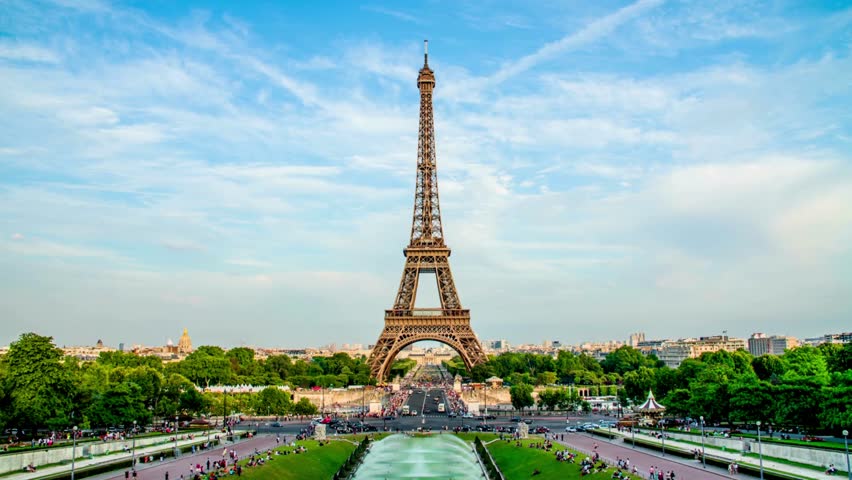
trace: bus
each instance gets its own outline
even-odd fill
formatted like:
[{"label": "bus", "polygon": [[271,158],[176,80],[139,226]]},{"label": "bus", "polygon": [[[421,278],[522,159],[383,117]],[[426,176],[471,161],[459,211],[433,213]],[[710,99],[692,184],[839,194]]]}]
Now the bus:
[{"label": "bus", "polygon": [[445,411],[445,404],[443,403],[439,403],[437,408],[439,413],[444,413]]},{"label": "bus", "polygon": [[402,415],[409,415],[410,411],[410,409],[409,405],[405,404],[407,405],[403,405],[402,410]]}]

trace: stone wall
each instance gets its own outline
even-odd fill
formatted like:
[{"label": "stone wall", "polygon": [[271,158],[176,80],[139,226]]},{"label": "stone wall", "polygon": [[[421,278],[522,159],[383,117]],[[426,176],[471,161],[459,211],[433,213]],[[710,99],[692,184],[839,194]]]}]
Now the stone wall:
[{"label": "stone wall", "polygon": [[369,407],[370,402],[381,402],[387,394],[382,390],[369,390],[363,393],[362,397],[362,390],[325,390],[324,392],[308,390],[294,392],[294,401],[297,402],[302,398],[306,398],[318,408],[321,408],[324,402],[327,411],[331,409],[337,404],[346,408],[360,407],[363,399],[365,408]]},{"label": "stone wall", "polygon": [[[762,442],[762,452],[764,456],[780,458],[826,468],[832,463],[839,468],[845,466],[845,453],[841,451],[833,451],[800,446],[784,445],[773,443]],[[720,448],[724,448],[730,451],[752,453],[758,453],[758,443],[756,439],[746,438],[727,438],[710,436],[704,438],[705,445]],[[696,443],[701,443],[701,436],[679,433],[670,430],[667,435],[674,440],[684,440]]]},{"label": "stone wall", "polygon": [[[0,475],[12,472],[21,472],[30,464],[41,466],[71,461],[73,446],[37,449],[24,452],[0,455]],[[111,441],[105,442],[99,441],[78,443],[76,450],[76,458],[79,459],[102,455],[109,453],[123,452],[123,445],[127,446],[129,453],[134,441],[130,439],[123,441]],[[171,437],[167,436],[137,438],[136,445],[137,451],[144,447],[168,443]],[[206,435],[199,432],[194,432],[195,439],[200,443],[206,440]],[[188,435],[179,434],[178,439],[182,442],[189,440]]]}]

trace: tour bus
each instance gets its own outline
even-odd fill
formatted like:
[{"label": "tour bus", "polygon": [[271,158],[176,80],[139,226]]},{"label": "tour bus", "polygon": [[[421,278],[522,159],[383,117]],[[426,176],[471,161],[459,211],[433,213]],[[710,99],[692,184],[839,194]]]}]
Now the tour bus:
[{"label": "tour bus", "polygon": [[443,403],[439,403],[437,408],[439,413],[444,413],[445,411],[445,404]]},{"label": "tour bus", "polygon": [[405,404],[407,405],[403,405],[402,410],[402,415],[409,415],[410,411],[410,409],[409,405]]}]

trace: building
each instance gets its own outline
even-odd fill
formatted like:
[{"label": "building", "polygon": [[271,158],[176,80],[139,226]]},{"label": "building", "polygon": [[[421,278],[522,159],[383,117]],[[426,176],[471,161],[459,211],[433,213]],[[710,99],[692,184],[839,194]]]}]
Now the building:
[{"label": "building", "polygon": [[701,337],[697,339],[692,338],[672,341],[664,341],[660,349],[658,356],[666,365],[672,368],[678,368],[682,362],[688,358],[698,358],[704,353],[710,353],[722,350],[733,352],[741,349],[745,350],[747,347],[747,343],[745,339],[731,338],[726,335],[716,335],[718,336]]},{"label": "building", "polygon": [[824,343],[841,344],[852,343],[852,332],[844,332],[846,333],[827,334],[818,337],[808,338],[804,339],[804,344],[813,346],[817,346]]},{"label": "building", "polygon": [[627,342],[627,345],[636,348],[643,342],[645,342],[645,336],[644,332],[638,332],[630,335]]},{"label": "building", "polygon": [[508,342],[504,339],[500,339],[496,340],[490,340],[486,341],[486,348],[493,350],[501,351],[508,350],[509,346]]},{"label": "building", "polygon": [[782,355],[788,349],[797,347],[800,343],[796,338],[787,336],[767,336],[762,333],[754,333],[748,340],[748,350],[754,356],[760,356],[765,354],[778,355]]},{"label": "building", "polygon": [[186,328],[185,328],[182,335],[179,340],[178,345],[178,353],[186,355],[192,352],[192,345],[190,337],[188,336],[188,332]]}]

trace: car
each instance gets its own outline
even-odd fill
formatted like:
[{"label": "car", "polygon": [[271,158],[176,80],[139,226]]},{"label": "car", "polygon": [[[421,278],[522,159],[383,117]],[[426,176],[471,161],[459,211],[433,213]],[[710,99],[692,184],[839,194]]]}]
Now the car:
[{"label": "car", "polygon": [[383,417],[384,420],[389,421],[396,420],[396,417],[392,415],[387,415]]},{"label": "car", "polygon": [[533,423],[532,419],[524,419],[523,422],[527,424],[528,425],[529,425]]},{"label": "car", "polygon": [[539,427],[535,428],[534,432],[540,434],[547,433],[551,430],[547,427],[543,426],[537,426]]},{"label": "car", "polygon": [[451,412],[446,415],[450,418],[456,418],[457,416],[457,414],[453,412]]},{"label": "car", "polygon": [[565,430],[566,432],[571,433],[577,432],[577,428],[570,426],[569,426],[565,428]]},{"label": "car", "polygon": [[510,418],[510,422],[519,423],[521,422],[521,418],[517,416]]},{"label": "car", "polygon": [[497,419],[496,415],[490,414],[487,415],[486,414],[484,418],[488,420],[495,420]]},{"label": "car", "polygon": [[274,422],[269,425],[274,428],[279,428],[283,426],[280,422]]}]

